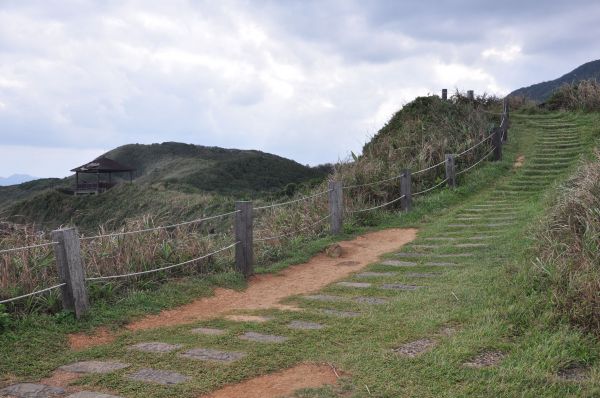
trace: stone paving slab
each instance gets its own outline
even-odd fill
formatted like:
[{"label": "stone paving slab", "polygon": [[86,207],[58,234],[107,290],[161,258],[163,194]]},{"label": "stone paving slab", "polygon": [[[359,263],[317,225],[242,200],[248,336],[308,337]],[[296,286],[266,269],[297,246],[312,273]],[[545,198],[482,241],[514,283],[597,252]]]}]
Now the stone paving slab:
[{"label": "stone paving slab", "polygon": [[202,327],[198,328],[195,328],[191,330],[192,333],[208,335],[222,335],[226,333],[226,331],[227,330],[215,328]]},{"label": "stone paving slab", "polygon": [[423,287],[424,286],[409,285],[394,283],[396,284],[384,284],[380,287],[383,289],[392,290],[416,290]]},{"label": "stone paving slab", "polygon": [[255,332],[247,332],[239,336],[240,339],[249,341],[265,343],[282,343],[288,340],[290,338],[283,336],[271,335],[267,334],[263,334]]},{"label": "stone paving slab", "polygon": [[323,324],[312,322],[300,321],[296,320],[291,322],[287,325],[287,327],[292,329],[307,330],[319,330],[324,328],[325,327]]},{"label": "stone paving slab", "polygon": [[401,267],[412,267],[417,266],[417,262],[413,262],[394,260],[385,260],[380,263],[380,264],[388,266]]},{"label": "stone paving slab", "polygon": [[321,312],[327,315],[330,315],[342,318],[350,318],[359,317],[361,314],[357,312],[349,311],[344,311],[332,309],[322,309]]},{"label": "stone paving slab", "polygon": [[181,348],[183,346],[180,344],[171,344],[159,342],[142,342],[128,347],[129,350],[133,350],[145,352],[158,353],[166,353],[174,351]]},{"label": "stone paving slab", "polygon": [[123,363],[114,361],[84,361],[62,366],[58,369],[68,372],[81,373],[91,373],[102,374],[109,373],[129,367],[131,365]]},{"label": "stone paving slab", "polygon": [[402,275],[406,277],[418,278],[422,278],[435,277],[441,275],[441,273],[419,273],[409,272]]},{"label": "stone paving slab", "polygon": [[63,389],[42,384],[28,383],[20,383],[18,384],[14,384],[0,390],[0,397],[9,396],[7,397],[26,398],[48,398],[62,396],[67,392]]},{"label": "stone paving slab", "polygon": [[391,351],[402,356],[413,358],[428,351],[437,344],[433,339],[423,338],[425,339],[421,339],[407,343]]},{"label": "stone paving slab", "polygon": [[454,245],[454,247],[459,248],[470,248],[485,247],[489,247],[489,244],[481,243],[461,243],[463,244],[458,244]]},{"label": "stone paving slab", "polygon": [[82,391],[70,395],[65,398],[123,398],[121,397],[107,394],[95,392],[86,391]]},{"label": "stone paving slab", "polygon": [[181,374],[176,372],[167,371],[148,368],[145,368],[138,371],[128,375],[126,377],[131,380],[144,382],[149,383],[154,383],[164,385],[173,385],[183,383],[191,379],[190,377]]},{"label": "stone paving slab", "polygon": [[328,295],[318,294],[320,295],[316,295],[302,296],[306,299],[320,301],[327,301],[332,302],[343,301],[344,299],[345,298],[338,296]]},{"label": "stone paving slab", "polygon": [[198,349],[193,349],[180,354],[180,356],[191,359],[198,360],[207,361],[228,362],[232,362],[240,359],[246,356],[246,354],[242,352],[234,352],[222,351],[213,349],[201,348],[196,348]]},{"label": "stone paving slab", "polygon": [[395,272],[365,272],[354,275],[357,277],[363,278],[376,277],[390,277],[395,276],[398,274]]},{"label": "stone paving slab", "polygon": [[367,304],[374,305],[385,304],[389,302],[388,300],[380,298],[372,297],[357,297],[353,299],[355,300],[354,301],[361,304]]},{"label": "stone paving slab", "polygon": [[423,265],[428,266],[438,266],[442,267],[447,266],[457,266],[457,264],[456,263],[448,262],[427,262]]},{"label": "stone paving slab", "polygon": [[408,258],[413,257],[424,257],[428,256],[428,254],[422,253],[408,253],[404,252],[402,253],[396,253],[395,255],[398,257]]},{"label": "stone paving slab", "polygon": [[372,284],[371,283],[359,282],[340,282],[336,283],[336,285],[344,287],[363,288],[368,288],[372,286]]}]

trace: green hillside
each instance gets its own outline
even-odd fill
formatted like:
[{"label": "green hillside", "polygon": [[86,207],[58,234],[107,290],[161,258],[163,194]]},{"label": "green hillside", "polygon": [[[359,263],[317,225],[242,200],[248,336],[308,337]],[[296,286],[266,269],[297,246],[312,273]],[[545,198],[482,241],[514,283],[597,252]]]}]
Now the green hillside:
[{"label": "green hillside", "polygon": [[600,60],[596,60],[584,64],[579,67],[557,79],[539,83],[527,87],[519,88],[508,95],[513,96],[524,96],[534,101],[543,102],[550,98],[550,97],[554,91],[564,84],[570,84],[579,82],[579,81],[591,79],[600,80]]},{"label": "green hillside", "polygon": [[300,186],[310,186],[321,182],[330,171],[330,166],[308,167],[288,159],[260,151],[228,149],[170,142],[159,144],[144,145],[140,144],[125,145],[108,152],[105,156],[136,169],[133,184],[122,184],[96,197],[75,197],[67,192],[74,184],[74,178],[54,179],[42,179],[7,187],[0,187],[0,217],[18,222],[25,221],[41,223],[50,228],[71,223],[83,228],[93,228],[99,224],[108,223],[115,227],[124,220],[147,214],[165,217],[165,221],[209,213],[215,206],[220,209],[231,205],[235,198],[257,198],[277,195],[284,190],[293,192]]}]

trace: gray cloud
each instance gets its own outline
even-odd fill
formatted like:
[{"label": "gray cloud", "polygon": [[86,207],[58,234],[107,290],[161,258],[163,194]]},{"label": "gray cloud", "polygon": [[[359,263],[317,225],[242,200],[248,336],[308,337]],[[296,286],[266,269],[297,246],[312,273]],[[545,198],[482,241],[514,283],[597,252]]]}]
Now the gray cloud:
[{"label": "gray cloud", "polygon": [[46,147],[56,158],[46,170],[47,175],[61,175],[85,159],[72,159],[78,151],[86,155],[131,142],[179,141],[229,147],[254,148],[287,156],[306,164],[333,161],[357,150],[401,105],[418,95],[456,87],[501,94],[520,86],[554,78],[597,56],[600,8],[594,1],[545,1],[492,1],[237,1],[81,1],[11,1],[0,4],[0,174],[32,172],[28,148]]}]

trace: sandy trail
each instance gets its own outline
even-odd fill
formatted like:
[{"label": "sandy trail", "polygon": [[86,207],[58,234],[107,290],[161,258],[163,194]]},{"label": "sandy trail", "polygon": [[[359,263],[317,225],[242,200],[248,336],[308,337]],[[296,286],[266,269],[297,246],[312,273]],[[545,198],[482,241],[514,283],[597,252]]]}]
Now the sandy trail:
[{"label": "sandy trail", "polygon": [[[238,310],[250,310],[276,308],[285,309],[294,309],[279,303],[288,296],[314,292],[337,280],[360,270],[366,266],[377,261],[381,255],[397,249],[416,238],[417,229],[388,229],[365,234],[348,241],[339,242],[343,252],[339,258],[332,258],[323,253],[316,255],[307,262],[289,267],[275,274],[256,275],[250,278],[247,288],[243,292],[221,288],[216,289],[213,296],[196,300],[186,305],[142,318],[125,326],[130,330],[141,330],[183,324],[216,317]],[[71,348],[78,349],[109,342],[105,330],[101,337],[87,334],[75,334],[70,336]]]}]

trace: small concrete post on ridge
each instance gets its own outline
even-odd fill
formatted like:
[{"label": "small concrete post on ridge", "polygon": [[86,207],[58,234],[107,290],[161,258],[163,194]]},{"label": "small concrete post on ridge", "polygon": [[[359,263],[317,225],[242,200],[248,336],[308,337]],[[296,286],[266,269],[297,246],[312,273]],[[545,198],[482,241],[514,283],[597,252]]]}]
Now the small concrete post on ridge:
[{"label": "small concrete post on ridge", "polygon": [[235,203],[235,223],[234,227],[235,231],[235,238],[238,243],[235,247],[236,270],[247,277],[253,274],[253,262],[254,258],[253,253],[253,206],[251,201],[239,201]]},{"label": "small concrete post on ridge", "polygon": [[84,264],[81,255],[80,241],[78,233],[75,228],[69,228],[52,231],[51,236],[54,242],[58,242],[54,246],[54,250],[60,281],[65,284],[61,289],[61,296],[63,309],[69,310],[73,311],[78,319],[87,313],[89,309],[89,301],[85,281],[85,275]]},{"label": "small concrete post on ridge", "polygon": [[412,207],[412,203],[411,180],[411,174],[410,170],[406,169],[401,173],[400,186],[401,196],[404,196],[400,201],[401,209],[406,212],[410,211]]},{"label": "small concrete post on ridge", "polygon": [[343,199],[343,191],[342,182],[338,181],[329,181],[328,185],[329,193],[329,203],[330,219],[331,233],[335,235],[342,233],[343,221],[344,206]]},{"label": "small concrete post on ridge", "polygon": [[446,89],[442,89],[442,94],[441,99],[443,100],[447,100],[447,94],[448,90]]},{"label": "small concrete post on ridge", "polygon": [[472,90],[468,90],[467,93],[467,99],[471,101],[474,101],[474,91]]},{"label": "small concrete post on ridge", "polygon": [[446,154],[445,157],[445,171],[447,182],[448,187],[453,188],[457,186],[456,182],[455,155],[453,154]]}]

